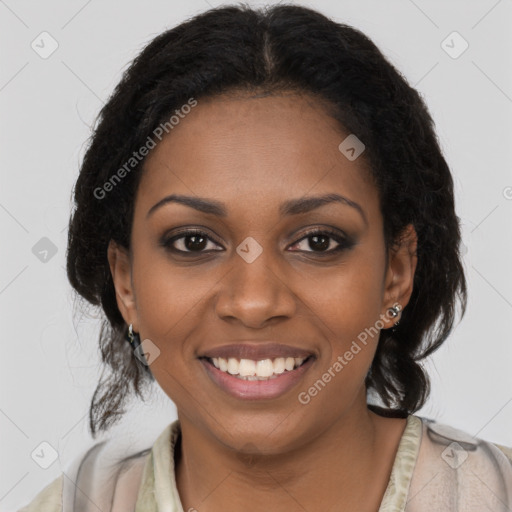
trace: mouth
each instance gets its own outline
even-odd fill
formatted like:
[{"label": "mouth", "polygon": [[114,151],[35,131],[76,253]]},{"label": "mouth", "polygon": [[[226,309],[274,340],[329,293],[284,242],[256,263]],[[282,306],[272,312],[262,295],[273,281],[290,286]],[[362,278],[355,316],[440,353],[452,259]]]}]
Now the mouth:
[{"label": "mouth", "polygon": [[253,381],[264,381],[277,378],[281,375],[296,370],[314,356],[307,357],[280,357],[272,359],[269,358],[260,360],[216,357],[211,358],[205,357],[205,360],[219,370],[240,380]]},{"label": "mouth", "polygon": [[238,399],[249,400],[268,400],[277,398],[290,391],[299,384],[308,370],[312,367],[316,358],[314,354],[303,354],[301,356],[293,357],[289,355],[285,357],[269,357],[256,359],[245,357],[218,357],[200,356],[199,360],[211,381],[221,390],[229,395]]}]

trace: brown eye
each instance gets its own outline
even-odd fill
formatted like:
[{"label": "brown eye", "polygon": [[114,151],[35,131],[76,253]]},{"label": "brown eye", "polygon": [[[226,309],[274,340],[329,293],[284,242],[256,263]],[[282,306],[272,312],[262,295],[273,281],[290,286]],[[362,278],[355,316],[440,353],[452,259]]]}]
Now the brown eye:
[{"label": "brown eye", "polygon": [[173,251],[180,253],[197,253],[206,252],[205,249],[207,249],[210,241],[210,250],[218,250],[214,248],[218,244],[212,240],[206,233],[198,230],[189,230],[162,241],[163,246]]},{"label": "brown eye", "polygon": [[331,254],[350,248],[355,244],[352,241],[335,232],[327,230],[315,230],[309,232],[292,246],[296,248],[302,244],[302,248],[297,249],[300,251],[318,253],[318,255]]}]

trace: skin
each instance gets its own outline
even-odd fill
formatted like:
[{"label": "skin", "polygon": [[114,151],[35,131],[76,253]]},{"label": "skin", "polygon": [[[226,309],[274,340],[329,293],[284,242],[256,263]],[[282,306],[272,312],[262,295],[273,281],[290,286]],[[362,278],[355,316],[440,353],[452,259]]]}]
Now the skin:
[{"label": "skin", "polygon": [[[380,506],[406,420],[383,418],[367,409],[365,381],[379,338],[370,336],[360,352],[305,406],[297,399],[299,392],[308,390],[364,330],[383,318],[382,328],[391,328],[396,320],[384,315],[396,301],[405,307],[411,295],[416,264],[416,232],[409,225],[399,246],[388,251],[388,265],[377,191],[369,176],[364,155],[351,162],[337,148],[347,135],[316,99],[292,93],[260,97],[240,93],[202,100],[147,157],[135,202],[131,252],[111,242],[108,254],[121,314],[143,340],[150,339],[161,352],[149,366],[160,386],[176,405],[183,435],[176,466],[177,485],[184,510],[214,511],[267,510],[270,502],[273,511],[336,510],[376,511]],[[249,340],[273,340],[312,351],[317,359],[294,388],[278,398],[258,402],[233,398],[212,382],[197,357],[209,348]],[[367,220],[352,206],[332,202],[307,213],[280,217],[278,208],[287,199],[338,193],[359,204]],[[331,228],[352,238],[355,244],[322,259],[318,245],[303,233],[310,228]],[[220,200],[228,211],[223,218],[176,203],[168,203],[147,216],[149,209],[170,193]],[[186,251],[192,240],[182,238],[164,247],[159,242],[184,227],[199,228],[212,237],[190,256],[173,253],[171,247]],[[264,251],[249,264],[235,250],[248,237],[254,238]],[[328,250],[340,245],[330,237]]]}]

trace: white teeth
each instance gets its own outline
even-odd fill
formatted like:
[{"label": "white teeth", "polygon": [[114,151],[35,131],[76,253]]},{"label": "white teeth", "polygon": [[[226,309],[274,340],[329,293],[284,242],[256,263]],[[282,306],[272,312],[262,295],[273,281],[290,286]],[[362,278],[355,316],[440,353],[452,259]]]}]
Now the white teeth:
[{"label": "white teeth", "polygon": [[259,360],[256,365],[256,376],[261,377],[269,377],[274,373],[273,370],[273,363],[270,359],[267,359],[263,360]]},{"label": "white teeth", "polygon": [[239,360],[235,358],[212,358],[211,360],[214,366],[224,372],[234,375],[238,375],[245,380],[265,380],[269,378],[273,378],[287,371],[291,371],[300,366],[304,362],[306,358],[281,357],[273,360],[267,359],[257,361],[248,359],[243,359]]},{"label": "white teeth", "polygon": [[279,358],[275,359],[273,364],[274,368],[274,370],[273,370],[275,374],[280,374],[284,372],[285,370],[285,359],[283,358]]},{"label": "white teeth", "polygon": [[256,368],[256,364],[255,361],[247,359],[241,359],[239,365],[239,374],[242,376],[251,376],[255,375]]},{"label": "white teeth", "polygon": [[226,359],[222,358],[218,358],[218,364],[219,369],[225,372],[227,372],[228,367],[228,363]]},{"label": "white teeth", "polygon": [[238,360],[233,358],[229,358],[228,361],[228,366],[227,370],[229,374],[235,375],[239,374],[239,362]]}]

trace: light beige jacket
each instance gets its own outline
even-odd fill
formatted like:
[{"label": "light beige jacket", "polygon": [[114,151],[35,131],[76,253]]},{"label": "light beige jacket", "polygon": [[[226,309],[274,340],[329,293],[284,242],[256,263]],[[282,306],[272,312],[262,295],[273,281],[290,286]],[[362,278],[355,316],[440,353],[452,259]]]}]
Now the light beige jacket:
[{"label": "light beige jacket", "polygon": [[[397,452],[389,481],[378,512],[512,512],[512,449],[473,437],[464,432],[416,415],[409,415]],[[165,428],[150,449],[125,457],[115,456],[114,441],[106,441],[96,444],[44,489],[27,505],[17,512],[185,512],[182,507],[176,485],[174,469],[174,447],[181,431],[177,420]]]}]

